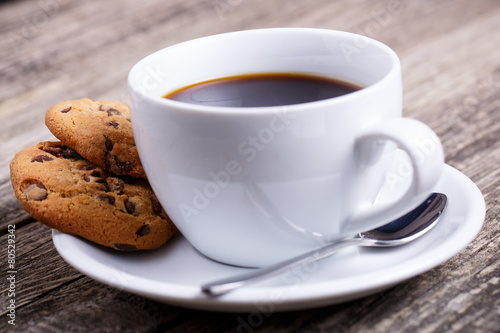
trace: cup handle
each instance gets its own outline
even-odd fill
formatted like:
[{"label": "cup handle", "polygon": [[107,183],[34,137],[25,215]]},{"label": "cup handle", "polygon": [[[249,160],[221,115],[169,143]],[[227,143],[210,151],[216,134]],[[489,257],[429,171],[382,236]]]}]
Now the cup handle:
[{"label": "cup handle", "polygon": [[355,157],[359,168],[368,168],[377,162],[381,154],[380,142],[387,140],[393,141],[408,154],[413,168],[413,178],[409,189],[395,202],[387,204],[379,204],[361,208],[350,217],[345,226],[347,233],[352,227],[352,230],[368,230],[377,225],[382,225],[412,210],[426,199],[441,176],[444,160],[443,149],[438,137],[428,126],[419,121],[408,118],[393,118],[380,123],[368,130],[366,134],[356,140],[355,147]]}]

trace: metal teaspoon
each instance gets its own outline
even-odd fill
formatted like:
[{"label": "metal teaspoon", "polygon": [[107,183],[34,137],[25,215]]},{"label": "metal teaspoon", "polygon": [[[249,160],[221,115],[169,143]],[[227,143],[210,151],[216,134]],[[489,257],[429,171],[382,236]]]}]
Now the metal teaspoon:
[{"label": "metal teaspoon", "polygon": [[360,233],[354,237],[342,239],[329,244],[323,247],[274,265],[234,277],[223,279],[206,284],[201,287],[202,292],[211,296],[218,296],[252,283],[263,280],[289,270],[321,260],[330,256],[342,249],[349,246],[388,247],[403,245],[418,238],[427,232],[438,223],[447,203],[447,198],[445,194],[439,193],[433,193],[419,206],[405,215],[383,226],[376,229]]}]

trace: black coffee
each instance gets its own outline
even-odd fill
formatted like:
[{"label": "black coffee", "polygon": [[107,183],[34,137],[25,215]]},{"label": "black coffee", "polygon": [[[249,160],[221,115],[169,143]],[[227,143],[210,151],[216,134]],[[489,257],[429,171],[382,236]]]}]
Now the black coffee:
[{"label": "black coffee", "polygon": [[303,74],[285,73],[263,73],[234,76],[216,79],[187,86],[165,95],[165,98],[192,104],[229,107],[257,107],[290,105],[317,101],[340,96],[362,89],[362,87],[343,81],[331,78]]}]

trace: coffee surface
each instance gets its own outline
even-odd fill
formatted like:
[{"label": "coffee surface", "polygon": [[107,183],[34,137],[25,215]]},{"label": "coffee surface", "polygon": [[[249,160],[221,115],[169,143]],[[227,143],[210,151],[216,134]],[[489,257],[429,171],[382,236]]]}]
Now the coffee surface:
[{"label": "coffee surface", "polygon": [[363,87],[337,79],[296,73],[264,73],[260,74],[251,74],[227,77],[198,83],[179,89],[164,96],[165,98],[192,104],[228,107],[256,107],[277,106],[298,104],[322,100],[340,96],[362,89]]}]

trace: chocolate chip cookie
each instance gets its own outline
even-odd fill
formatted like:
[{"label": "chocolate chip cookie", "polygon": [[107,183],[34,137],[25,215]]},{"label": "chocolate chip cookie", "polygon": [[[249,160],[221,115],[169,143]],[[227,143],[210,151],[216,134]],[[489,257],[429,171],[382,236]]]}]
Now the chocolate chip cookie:
[{"label": "chocolate chip cookie", "polygon": [[57,138],[76,151],[87,160],[117,175],[129,175],[142,178],[146,178],[136,147],[131,125],[128,105],[115,101],[94,101],[86,98],[78,100],[67,101],[56,104],[47,111],[45,121],[47,127]]},{"label": "chocolate chip cookie", "polygon": [[78,235],[93,242],[120,250],[128,251],[159,248],[177,231],[161,206],[146,180],[130,177],[119,177],[107,172],[98,166],[82,158],[76,151],[60,142],[42,142],[35,146],[27,148],[15,155],[10,165],[11,179],[15,194],[24,209],[36,219],[50,227],[71,234]]}]

